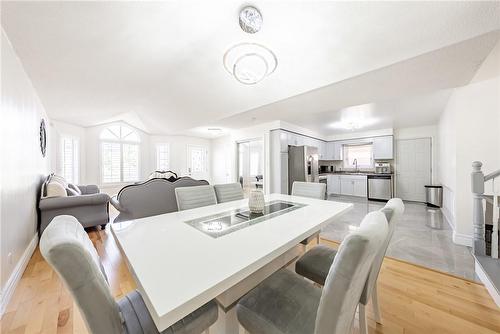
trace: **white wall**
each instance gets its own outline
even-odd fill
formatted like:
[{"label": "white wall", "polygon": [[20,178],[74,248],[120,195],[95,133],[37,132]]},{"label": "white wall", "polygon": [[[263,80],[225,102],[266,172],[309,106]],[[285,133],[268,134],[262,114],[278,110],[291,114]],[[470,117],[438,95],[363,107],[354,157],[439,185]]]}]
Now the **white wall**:
[{"label": "white wall", "polygon": [[40,119],[44,118],[48,129],[49,122],[45,111],[30,80],[2,28],[1,37],[1,90],[0,159],[1,172],[0,179],[0,237],[1,251],[0,255],[1,309],[2,313],[15,286],[36,245],[37,225],[37,201],[40,184],[48,172],[51,152],[49,144],[46,157],[41,156],[39,140]]},{"label": "white wall", "polygon": [[184,176],[188,175],[188,147],[191,145],[205,147],[208,151],[208,171],[205,178],[210,182],[211,176],[211,142],[209,139],[186,136],[150,136],[150,164],[148,174],[156,168],[156,144],[161,143],[168,143],[170,147],[170,169],[178,174],[178,176]]},{"label": "white wall", "polygon": [[[52,121],[51,124],[54,135],[51,141],[51,146],[55,153],[51,160],[50,170],[57,173],[61,173],[61,138],[64,136],[78,138],[80,143],[80,184],[96,184],[100,186],[104,192],[112,195],[119,191],[125,184],[104,185],[101,183],[100,164],[100,135],[103,130],[112,123],[85,128],[58,121]],[[209,153],[209,168],[206,178],[210,180],[210,149],[211,143],[209,139],[186,136],[163,136],[151,135],[126,123],[118,121],[112,124],[122,124],[134,128],[140,136],[140,178],[144,180],[156,167],[156,143],[168,143],[170,146],[170,169],[179,174],[179,176],[188,174],[187,158],[189,145],[201,146],[207,148]]]},{"label": "white wall", "polygon": [[461,244],[472,245],[472,201],[470,185],[471,163],[476,160],[482,161],[485,174],[500,168],[500,44],[499,42],[481,66],[469,85],[455,89],[440,119],[439,127],[440,135],[440,150],[441,160],[439,177],[441,182],[445,187],[445,205],[443,211],[454,228],[454,241]]}]

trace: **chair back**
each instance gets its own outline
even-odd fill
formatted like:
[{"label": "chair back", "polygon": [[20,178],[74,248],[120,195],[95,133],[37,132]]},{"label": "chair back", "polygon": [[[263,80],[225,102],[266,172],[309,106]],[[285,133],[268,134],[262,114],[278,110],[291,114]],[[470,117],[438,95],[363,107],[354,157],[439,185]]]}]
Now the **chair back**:
[{"label": "chair back", "polygon": [[179,211],[191,209],[205,206],[217,204],[217,201],[213,185],[203,185],[200,186],[176,188],[175,193],[178,209]]},{"label": "chair back", "polygon": [[325,199],[326,189],[326,184],[322,183],[304,182],[294,181],[292,186],[292,190],[291,195],[296,196],[306,197],[318,199]]},{"label": "chair back", "polygon": [[376,254],[380,249],[388,233],[388,224],[385,216],[382,212],[374,211],[365,216],[358,230],[349,234],[340,245],[338,252],[330,269],[324,285],[316,318],[314,334],[341,334],[350,333],[356,309]]},{"label": "chair back", "polygon": [[243,190],[240,183],[229,183],[227,184],[223,184],[215,185],[214,187],[218,203],[222,203],[231,201],[240,200],[244,198]]},{"label": "chair back", "polygon": [[111,293],[98,255],[91,241],[82,226],[75,217],[66,215],[55,217],[43,233],[40,240],[40,250],[42,255],[60,276],[65,283],[80,309],[88,329],[93,334],[107,333],[112,334],[120,334],[124,332],[118,306]]},{"label": "chair back", "polygon": [[385,255],[395,230],[396,224],[404,212],[404,205],[402,200],[398,198],[393,198],[388,201],[384,207],[380,211],[385,215],[388,222],[388,227],[389,231],[387,237],[384,241],[382,246],[376,255],[364,289],[360,299],[360,304],[367,305],[377,281]]},{"label": "chair back", "polygon": [[142,183],[127,186],[121,189],[116,198],[119,204],[120,214],[115,218],[114,222],[142,218],[177,211],[178,209],[176,200],[175,189],[181,187],[188,187],[202,185],[208,185],[208,182],[204,180],[196,180],[189,177],[182,177],[173,182],[162,178],[154,178]]}]

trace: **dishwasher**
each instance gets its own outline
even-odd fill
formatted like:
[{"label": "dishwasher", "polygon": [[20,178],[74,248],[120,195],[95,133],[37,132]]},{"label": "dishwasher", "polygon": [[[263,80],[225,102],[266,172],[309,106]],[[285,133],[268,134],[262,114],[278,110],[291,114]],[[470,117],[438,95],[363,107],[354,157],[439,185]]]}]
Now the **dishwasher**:
[{"label": "dishwasher", "polygon": [[384,175],[377,174],[373,175],[367,175],[368,200],[387,201],[393,197],[393,184],[392,175]]}]

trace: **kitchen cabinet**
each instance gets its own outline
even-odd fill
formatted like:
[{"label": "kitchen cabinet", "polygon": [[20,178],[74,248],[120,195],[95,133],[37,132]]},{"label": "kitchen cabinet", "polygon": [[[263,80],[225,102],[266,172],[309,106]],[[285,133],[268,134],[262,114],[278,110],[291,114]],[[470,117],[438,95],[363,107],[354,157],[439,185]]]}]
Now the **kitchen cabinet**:
[{"label": "kitchen cabinet", "polygon": [[367,197],[367,175],[340,175],[340,194],[342,195],[362,197]]},{"label": "kitchen cabinet", "polygon": [[332,160],[343,160],[343,143],[341,142],[333,142],[333,149]]},{"label": "kitchen cabinet", "polygon": [[329,195],[333,194],[340,195],[341,193],[341,180],[340,175],[328,175],[327,178],[327,194]]},{"label": "kitchen cabinet", "polygon": [[327,153],[326,150],[326,142],[322,141],[319,141],[318,150],[319,159],[322,160],[326,160]]},{"label": "kitchen cabinet", "polygon": [[382,136],[380,137],[374,137],[373,140],[373,158],[376,160],[386,159],[387,160],[393,159],[393,136]]}]

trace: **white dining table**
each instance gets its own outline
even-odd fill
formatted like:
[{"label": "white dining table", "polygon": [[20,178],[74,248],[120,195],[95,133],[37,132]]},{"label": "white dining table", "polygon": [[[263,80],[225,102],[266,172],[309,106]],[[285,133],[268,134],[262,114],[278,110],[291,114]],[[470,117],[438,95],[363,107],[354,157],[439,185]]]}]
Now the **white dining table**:
[{"label": "white dining table", "polygon": [[212,332],[230,334],[238,332],[235,308],[238,299],[275,271],[287,265],[299,256],[303,248],[298,246],[302,240],[316,233],[352,207],[351,203],[337,202],[278,194],[265,195],[266,202],[279,200],[299,204],[299,208],[256,224],[250,225],[218,237],[213,237],[185,222],[228,211],[248,208],[248,199],[229,202],[183,211],[175,212],[112,224],[111,230],[122,252],[155,324],[160,332],[164,330],[210,300],[215,299],[219,306],[219,318]]}]

